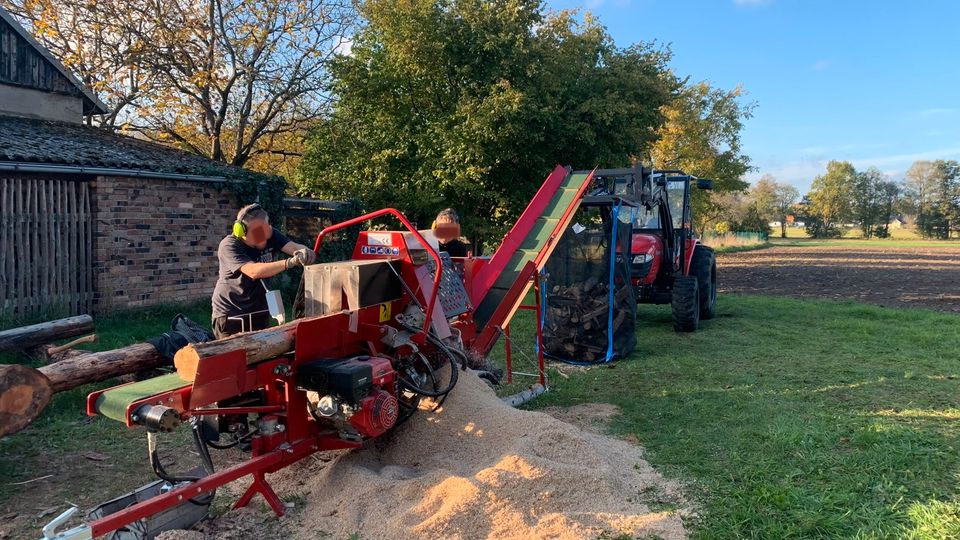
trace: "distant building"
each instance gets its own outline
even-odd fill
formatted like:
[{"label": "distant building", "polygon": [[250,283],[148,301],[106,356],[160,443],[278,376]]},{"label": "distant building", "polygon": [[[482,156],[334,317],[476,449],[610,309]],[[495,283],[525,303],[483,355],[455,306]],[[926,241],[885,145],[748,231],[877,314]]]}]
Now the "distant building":
[{"label": "distant building", "polygon": [[43,313],[101,312],[171,302],[188,302],[210,297],[217,273],[216,248],[221,238],[229,232],[241,202],[228,190],[223,189],[241,169],[182,151],[83,125],[83,116],[107,113],[107,107],[0,7],[0,316],[32,316]]}]

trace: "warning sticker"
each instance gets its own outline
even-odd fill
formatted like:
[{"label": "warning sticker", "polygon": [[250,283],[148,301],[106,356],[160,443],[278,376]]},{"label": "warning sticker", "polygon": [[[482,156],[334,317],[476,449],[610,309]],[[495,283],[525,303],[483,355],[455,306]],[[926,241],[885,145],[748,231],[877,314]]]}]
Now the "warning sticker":
[{"label": "warning sticker", "polygon": [[373,246],[392,246],[392,235],[389,233],[371,233],[373,232],[367,234],[367,244]]},{"label": "warning sticker", "polygon": [[389,321],[391,317],[391,303],[384,303],[380,304],[379,317],[379,322],[383,323]]}]

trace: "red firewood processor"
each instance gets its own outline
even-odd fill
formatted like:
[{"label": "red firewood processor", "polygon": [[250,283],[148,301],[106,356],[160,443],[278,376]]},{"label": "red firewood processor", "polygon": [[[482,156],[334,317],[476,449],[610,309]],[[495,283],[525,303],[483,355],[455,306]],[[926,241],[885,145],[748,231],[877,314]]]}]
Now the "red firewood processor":
[{"label": "red firewood processor", "polygon": [[[107,536],[118,538],[152,538],[164,530],[188,528],[204,517],[218,487],[249,476],[250,484],[234,506],[243,507],[259,493],[279,517],[286,508],[264,477],[318,451],[359,448],[365,440],[380,436],[412,415],[425,396],[441,401],[455,386],[460,368],[486,357],[532,286],[539,306],[540,273],[562,234],[568,229],[588,189],[597,194],[593,171],[574,172],[559,166],[552,171],[492,257],[452,258],[435,250],[436,241],[421,233],[396,209],[384,209],[325,228],[316,238],[315,251],[331,233],[388,215],[397,219],[405,231],[360,231],[351,260],[307,266],[304,272],[304,316],[285,325],[190,346],[177,352],[175,373],[94,392],[87,397],[87,413],[117,420],[132,428],[146,428],[151,468],[160,479],[94,509],[81,526],[58,532],[78,509],[66,510],[43,529],[44,539],[77,539]],[[189,472],[176,474],[166,471],[157,453],[160,436],[186,424],[190,427],[201,464]],[[214,470],[210,449],[249,447],[249,459],[221,470]],[[611,188],[600,202],[640,205],[644,203]]]}]

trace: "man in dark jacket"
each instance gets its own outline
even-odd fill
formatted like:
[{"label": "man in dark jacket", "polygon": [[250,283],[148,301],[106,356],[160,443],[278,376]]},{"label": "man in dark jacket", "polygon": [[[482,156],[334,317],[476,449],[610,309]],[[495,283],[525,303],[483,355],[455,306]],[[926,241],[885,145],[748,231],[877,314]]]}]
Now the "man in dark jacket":
[{"label": "man in dark jacket", "polygon": [[[268,213],[258,204],[252,204],[241,209],[234,224],[233,231],[220,242],[218,250],[219,273],[212,299],[212,323],[214,334],[218,339],[244,331],[258,330],[270,326],[270,317],[266,296],[267,286],[265,280],[295,266],[303,266],[315,262],[315,253],[304,245],[291,241],[278,230],[270,225]],[[281,252],[291,257],[277,260],[276,254]]]},{"label": "man in dark jacket", "polygon": [[446,252],[452,257],[467,257],[469,253],[467,245],[461,238],[459,215],[451,208],[446,208],[437,215],[432,227],[435,236],[438,240],[439,244],[439,251]]}]

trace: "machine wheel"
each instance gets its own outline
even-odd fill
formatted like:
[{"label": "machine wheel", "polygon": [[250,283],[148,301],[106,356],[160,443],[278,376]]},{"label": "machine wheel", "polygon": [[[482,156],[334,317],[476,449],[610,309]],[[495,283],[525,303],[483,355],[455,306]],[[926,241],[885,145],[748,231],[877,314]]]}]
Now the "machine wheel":
[{"label": "machine wheel", "polygon": [[694,276],[677,276],[674,282],[672,292],[672,314],[674,329],[678,332],[692,332],[698,329],[700,314],[698,279]]},{"label": "machine wheel", "polygon": [[697,277],[699,289],[699,316],[701,320],[708,320],[714,318],[716,311],[716,298],[717,292],[716,279],[716,266],[714,250],[706,246],[698,245],[694,252],[691,263],[690,274]]}]

